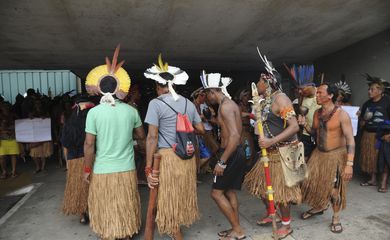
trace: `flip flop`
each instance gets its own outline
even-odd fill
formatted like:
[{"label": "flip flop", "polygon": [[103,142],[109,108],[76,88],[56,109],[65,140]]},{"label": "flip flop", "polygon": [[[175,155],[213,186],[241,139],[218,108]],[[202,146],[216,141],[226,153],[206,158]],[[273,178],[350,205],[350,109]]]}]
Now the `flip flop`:
[{"label": "flip flop", "polygon": [[315,209],[311,209],[301,214],[301,219],[306,220],[316,215],[322,215],[326,209],[324,209],[320,211],[316,212],[311,212]]},{"label": "flip flop", "polygon": [[[257,223],[257,225],[261,226],[265,226],[271,224],[272,224],[272,217],[270,216],[266,216],[268,217],[264,217],[264,218],[259,220],[255,223]],[[278,216],[276,216],[276,223],[280,223],[281,221],[280,217]]]},{"label": "flip flop", "polygon": [[378,188],[378,192],[382,193],[386,193],[388,189],[386,188],[384,188],[380,187],[382,188]]},{"label": "flip flop", "polygon": [[232,229],[228,229],[230,230],[224,230],[217,233],[218,236],[221,237],[226,237],[231,233]]},{"label": "flip flop", "polygon": [[221,240],[243,240],[247,238],[247,236],[245,235],[241,236],[226,236],[219,239]]},{"label": "flip flop", "polygon": [[292,234],[293,232],[293,230],[291,229],[287,230],[287,229],[282,230],[284,229],[280,229],[276,231],[277,236],[278,234],[278,239],[283,239]]},{"label": "flip flop", "polygon": [[361,184],[360,182],[360,186],[364,186],[362,187],[369,186],[377,186],[377,183],[373,184],[375,183],[366,182],[362,182]]}]

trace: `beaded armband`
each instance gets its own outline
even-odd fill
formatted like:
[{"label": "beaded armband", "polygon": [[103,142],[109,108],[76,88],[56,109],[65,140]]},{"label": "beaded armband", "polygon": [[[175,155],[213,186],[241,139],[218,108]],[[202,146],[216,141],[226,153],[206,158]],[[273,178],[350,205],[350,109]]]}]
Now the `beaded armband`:
[{"label": "beaded armband", "polygon": [[293,107],[285,107],[280,110],[280,116],[284,121],[284,129],[286,126],[287,121],[293,117],[297,116],[296,115],[295,111],[294,111]]}]

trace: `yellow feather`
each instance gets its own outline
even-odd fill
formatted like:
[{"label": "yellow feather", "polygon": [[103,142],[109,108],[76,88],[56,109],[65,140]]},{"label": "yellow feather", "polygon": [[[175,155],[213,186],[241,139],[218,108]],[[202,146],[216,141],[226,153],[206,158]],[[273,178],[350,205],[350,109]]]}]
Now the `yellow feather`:
[{"label": "yellow feather", "polygon": [[164,71],[164,65],[162,59],[162,54],[160,53],[158,57],[158,63],[160,71]]}]

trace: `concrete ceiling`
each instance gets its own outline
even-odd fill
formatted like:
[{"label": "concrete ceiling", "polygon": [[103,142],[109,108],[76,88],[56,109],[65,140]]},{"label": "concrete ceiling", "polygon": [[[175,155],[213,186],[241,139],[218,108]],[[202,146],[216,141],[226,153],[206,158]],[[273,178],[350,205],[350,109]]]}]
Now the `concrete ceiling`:
[{"label": "concrete ceiling", "polygon": [[32,0],[0,0],[0,69],[70,69],[82,76],[94,66],[103,64],[105,55],[111,56],[117,43],[123,44],[120,59],[126,59],[125,68],[132,71],[144,69],[156,61],[157,53],[162,52],[168,62],[184,69],[198,70],[203,68],[217,70],[240,71],[251,71],[259,68],[259,60],[254,47],[258,44],[275,64],[312,61],[319,57],[336,51],[382,31],[390,27],[390,1],[386,0],[260,0]]}]

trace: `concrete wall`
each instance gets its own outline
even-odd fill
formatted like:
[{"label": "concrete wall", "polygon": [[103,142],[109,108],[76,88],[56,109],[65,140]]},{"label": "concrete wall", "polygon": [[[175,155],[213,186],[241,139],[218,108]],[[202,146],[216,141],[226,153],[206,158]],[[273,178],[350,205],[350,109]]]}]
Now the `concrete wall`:
[{"label": "concrete wall", "polygon": [[318,71],[325,73],[325,80],[332,82],[339,81],[341,74],[345,74],[347,82],[349,83],[352,89],[352,105],[361,105],[368,99],[367,92],[368,88],[365,79],[361,75],[361,73],[369,73],[370,75],[377,76],[390,81],[390,29],[350,46],[332,54],[320,58],[315,61]]}]

